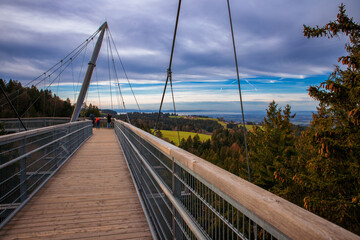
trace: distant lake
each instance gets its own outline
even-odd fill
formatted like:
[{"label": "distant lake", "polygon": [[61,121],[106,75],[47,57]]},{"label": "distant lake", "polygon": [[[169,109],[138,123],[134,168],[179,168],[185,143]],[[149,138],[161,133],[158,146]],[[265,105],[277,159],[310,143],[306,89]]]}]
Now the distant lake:
[{"label": "distant lake", "polygon": [[[194,110],[188,111],[190,110],[180,110],[176,112],[180,115],[190,115],[207,116],[213,118],[224,118],[224,120],[238,122],[242,121],[242,116],[240,113],[230,112],[218,112],[212,111]],[[292,121],[293,124],[309,126],[312,118],[313,111],[298,111],[296,112],[292,112],[292,114],[296,114],[295,118]],[[245,114],[245,122],[253,122],[258,123],[262,122],[266,115],[266,111],[246,111]],[[154,112],[158,112],[158,110],[143,110],[140,112],[150,113]],[[115,109],[119,114],[123,114],[125,110],[119,109]],[[138,110],[133,109],[129,109],[128,112],[138,112]],[[173,113],[173,110],[165,110],[164,113]]]},{"label": "distant lake", "polygon": [[[312,119],[312,111],[298,111],[295,116],[291,121],[293,124],[309,126]],[[245,112],[245,121],[248,122],[253,122],[258,123],[263,122],[265,115],[266,117],[266,112]],[[242,115],[240,114],[232,114],[223,113],[219,114],[210,114],[207,116],[217,118],[222,117],[227,121],[231,121],[238,122],[242,121]]]}]

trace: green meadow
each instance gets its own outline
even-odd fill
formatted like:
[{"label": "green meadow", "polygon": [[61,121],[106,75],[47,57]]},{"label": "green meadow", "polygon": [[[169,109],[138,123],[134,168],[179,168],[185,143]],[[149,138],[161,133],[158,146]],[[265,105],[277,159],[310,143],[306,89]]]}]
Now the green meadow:
[{"label": "green meadow", "polygon": [[[225,128],[226,128],[227,124],[226,122],[218,120],[217,118],[209,118],[198,117],[194,118],[190,118],[188,119],[195,120],[210,120],[215,121],[217,122]],[[183,118],[186,116],[178,115],[177,118]],[[175,116],[169,116],[169,118],[175,118]]]},{"label": "green meadow", "polygon": [[[227,127],[227,123],[216,118],[207,118],[198,117],[194,118],[190,118],[188,119],[195,120],[210,120],[218,122],[218,123],[226,129]],[[255,125],[248,125],[246,124],[245,126],[248,131],[252,131],[254,126]],[[184,116],[178,115],[177,118],[184,118]],[[238,124],[239,128],[243,127],[242,126],[242,124]],[[171,118],[175,118],[175,116],[168,116]],[[262,129],[262,126],[259,127]]]},{"label": "green meadow", "polygon": [[[180,141],[183,137],[186,140],[189,136],[194,137],[198,134],[200,138],[200,141],[205,141],[211,139],[211,135],[202,134],[198,133],[189,132],[179,131],[180,139]],[[177,131],[165,130],[161,130],[162,136],[162,138],[166,138],[170,140],[168,141],[173,141],[177,146],[179,145],[178,136],[178,135]]]}]

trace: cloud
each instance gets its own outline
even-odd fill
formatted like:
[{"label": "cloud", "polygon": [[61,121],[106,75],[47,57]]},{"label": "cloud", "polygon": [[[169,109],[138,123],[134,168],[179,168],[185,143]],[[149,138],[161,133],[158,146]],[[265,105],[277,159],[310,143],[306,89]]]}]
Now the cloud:
[{"label": "cloud", "polygon": [[20,6],[6,6],[6,5],[1,8],[0,13],[2,22],[7,24],[16,25],[17,30],[21,33],[22,32],[30,32],[33,34],[51,34],[55,33],[57,34],[62,33],[71,34],[75,33],[79,34],[87,34],[95,31],[92,25],[89,21],[79,21],[80,19],[78,16],[74,15],[69,18],[55,18],[52,12],[41,11],[37,10],[31,12],[25,9]]},{"label": "cloud", "polygon": [[[177,1],[153,0],[112,1],[106,0],[85,2],[78,0],[49,1],[41,0],[37,1],[3,0],[0,9],[0,30],[4,33],[0,37],[0,77],[7,79],[18,79],[25,82],[35,78],[58,61],[95,31],[103,22],[107,20],[118,50],[134,89],[139,91],[139,102],[155,104],[160,99],[169,62],[177,5]],[[317,84],[329,75],[339,56],[345,54],[344,45],[346,38],[322,39],[307,39],[302,35],[303,24],[312,26],[325,24],[336,17],[340,2],[327,0],[292,2],[283,0],[265,1],[256,0],[250,1],[231,1],[233,22],[242,89],[251,102],[265,102],[271,100],[272,96],[278,96],[279,101],[306,101],[307,95],[306,90],[310,84]],[[181,10],[172,68],[176,100],[182,102],[206,102],[212,100],[216,89],[221,89],[224,94],[219,96],[218,101],[233,101],[237,100],[236,83],[236,75],[226,2],[199,0],[183,2]],[[86,55],[79,56],[72,66],[74,70],[67,70],[62,74],[60,86],[65,86],[67,82],[76,84],[82,80],[93,47],[91,43],[86,50]],[[104,41],[92,82],[104,87],[109,85],[109,74],[106,45]],[[360,9],[360,2],[356,0],[344,0],[349,15],[359,22],[359,16],[356,9]],[[118,62],[117,63],[120,84],[128,84]],[[114,80],[114,73],[110,72],[110,79]]]},{"label": "cloud", "polygon": [[[28,59],[16,58],[14,58],[13,61],[8,61],[0,60],[0,71],[2,72],[6,72],[8,77],[11,78],[12,75],[19,75],[28,76],[28,74],[33,74],[31,75],[36,76],[39,72],[43,71],[39,68],[39,60],[36,60],[33,62],[28,61]],[[42,64],[41,61],[40,64]]]}]

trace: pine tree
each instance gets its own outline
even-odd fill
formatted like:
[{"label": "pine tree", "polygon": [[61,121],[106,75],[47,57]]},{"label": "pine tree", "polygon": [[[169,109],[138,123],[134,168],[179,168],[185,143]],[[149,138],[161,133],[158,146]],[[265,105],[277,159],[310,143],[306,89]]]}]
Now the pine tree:
[{"label": "pine tree", "polygon": [[[27,87],[23,87],[21,83],[17,81],[11,80],[7,82],[1,79],[0,78],[0,83],[3,88],[8,96],[11,96],[12,102],[16,110],[20,116],[25,117],[70,117],[72,113],[72,108],[70,100],[63,101],[57,95],[52,95],[51,91],[47,90],[38,90],[35,86]],[[0,117],[10,118],[11,117],[17,117],[10,106],[2,95],[1,93],[0,96],[2,99],[2,108],[0,108]]]},{"label": "pine tree", "polygon": [[288,199],[288,186],[293,182],[292,178],[294,174],[294,168],[295,144],[295,135],[290,120],[296,115],[291,115],[291,109],[288,104],[283,111],[274,101],[271,102],[267,111],[267,115],[264,119],[264,123],[262,127],[256,126],[250,136],[249,144],[250,148],[249,154],[252,174],[253,183],[263,188]]},{"label": "pine tree", "polygon": [[327,24],[323,27],[309,27],[304,25],[304,36],[309,37],[324,37],[332,38],[342,33],[349,38],[349,42],[344,46],[348,54],[337,59],[344,67],[336,66],[334,71],[326,81],[317,86],[310,86],[309,95],[320,102],[317,112],[313,117],[310,127],[302,137],[302,141],[306,143],[299,151],[299,163],[304,163],[305,172],[296,178],[304,184],[307,190],[304,200],[304,205],[307,209],[332,221],[358,234],[360,233],[360,73],[359,69],[360,59],[360,25],[347,16],[343,3],[339,8],[339,12],[336,20]]}]

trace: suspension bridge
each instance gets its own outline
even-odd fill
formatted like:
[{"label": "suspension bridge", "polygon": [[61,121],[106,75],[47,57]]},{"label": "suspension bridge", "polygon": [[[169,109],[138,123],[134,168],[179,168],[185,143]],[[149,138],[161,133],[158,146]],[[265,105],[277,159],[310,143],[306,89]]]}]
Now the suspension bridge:
[{"label": "suspension bridge", "polygon": [[[74,239],[78,238],[121,239],[360,239],[356,235],[208,162],[125,122],[112,119],[113,128],[94,128],[90,120],[78,119],[87,92],[104,36],[108,26],[105,22],[93,35],[48,71],[31,82],[43,82],[64,66],[69,66],[90,41],[98,36],[71,119],[45,118],[23,120],[17,112],[19,122],[9,121],[5,127],[13,130],[22,128],[26,131],[0,136],[0,154],[1,158],[0,173],[0,239]],[[172,89],[171,65],[181,1],[180,0],[169,67],[159,112],[160,114],[168,80]],[[109,33],[106,38],[109,47],[111,37]],[[58,77],[53,77],[48,86],[52,84]],[[12,101],[17,96],[6,96]],[[117,79],[117,73],[114,68],[113,74]],[[119,92],[122,99],[119,83]],[[126,108],[122,98],[123,107]]]}]

